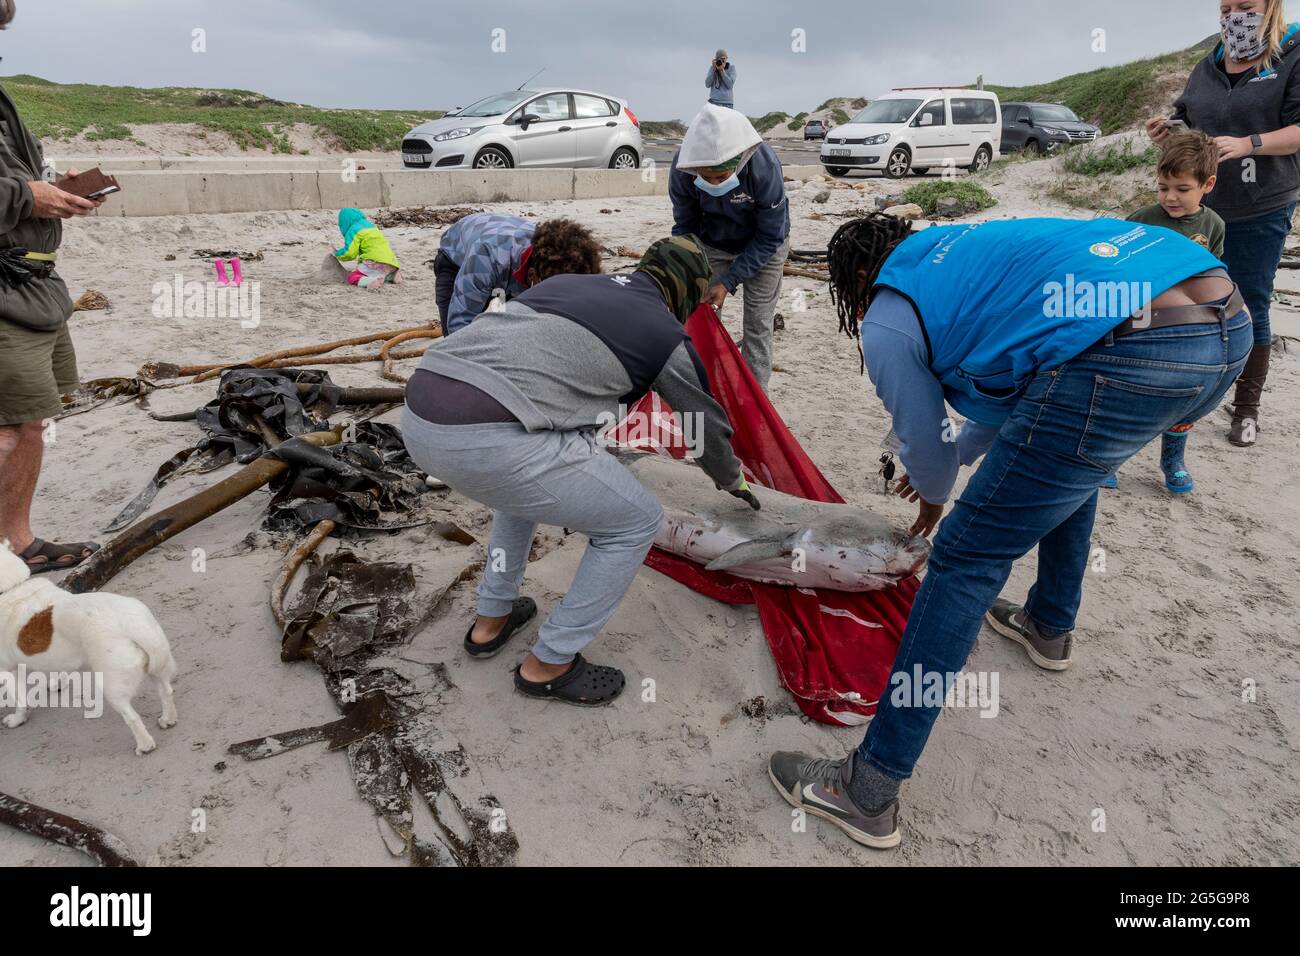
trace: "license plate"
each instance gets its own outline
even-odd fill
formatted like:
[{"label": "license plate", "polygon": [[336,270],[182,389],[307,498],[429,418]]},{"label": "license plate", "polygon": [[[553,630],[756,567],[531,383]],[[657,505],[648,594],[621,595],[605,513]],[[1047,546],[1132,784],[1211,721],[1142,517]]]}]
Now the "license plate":
[{"label": "license plate", "polygon": [[410,164],[427,165],[431,162],[429,157],[419,154],[403,153],[403,162]]},{"label": "license plate", "polygon": [[831,148],[828,153],[833,156],[846,156],[850,155],[850,150],[845,148]]}]

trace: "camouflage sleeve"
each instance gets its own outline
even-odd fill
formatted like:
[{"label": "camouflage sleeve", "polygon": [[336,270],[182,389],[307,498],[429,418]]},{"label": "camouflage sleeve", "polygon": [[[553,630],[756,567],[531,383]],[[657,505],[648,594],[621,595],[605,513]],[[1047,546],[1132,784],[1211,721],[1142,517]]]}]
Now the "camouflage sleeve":
[{"label": "camouflage sleeve", "polygon": [[742,481],[741,464],[730,444],[733,429],[726,413],[711,395],[703,366],[689,341],[684,341],[674,351],[651,387],[682,417],[683,430],[691,440],[689,454],[720,488],[731,491],[739,487]]}]

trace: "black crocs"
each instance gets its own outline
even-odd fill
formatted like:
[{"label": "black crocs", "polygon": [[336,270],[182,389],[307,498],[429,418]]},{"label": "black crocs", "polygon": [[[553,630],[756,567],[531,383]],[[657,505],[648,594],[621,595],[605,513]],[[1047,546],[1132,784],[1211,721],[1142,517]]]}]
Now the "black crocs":
[{"label": "black crocs", "polygon": [[540,699],[553,700],[584,706],[598,706],[610,703],[622,692],[626,684],[626,678],[621,671],[613,667],[589,664],[579,653],[575,658],[571,669],[553,681],[545,682],[533,682],[523,678],[519,668],[515,668],[514,681],[516,689],[528,696]]},{"label": "black crocs", "polygon": [[498,636],[488,643],[472,643],[473,624],[469,628],[464,639],[464,648],[471,657],[478,659],[491,658],[501,651],[513,635],[535,616],[538,608],[532,598],[522,597],[514,601],[510,615]]}]

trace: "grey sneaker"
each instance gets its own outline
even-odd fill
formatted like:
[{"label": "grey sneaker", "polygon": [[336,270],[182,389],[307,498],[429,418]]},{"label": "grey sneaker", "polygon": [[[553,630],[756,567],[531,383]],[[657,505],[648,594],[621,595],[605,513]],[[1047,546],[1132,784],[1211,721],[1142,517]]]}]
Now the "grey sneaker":
[{"label": "grey sneaker", "polygon": [[769,760],[769,775],[774,785],[789,804],[831,822],[860,844],[877,849],[887,849],[897,846],[902,840],[897,824],[899,803],[896,799],[876,816],[867,815],[856,806],[848,795],[848,782],[852,775],[852,761],[857,759],[855,751],[842,760],[819,759],[799,752],[777,752]]},{"label": "grey sneaker", "polygon": [[999,598],[986,613],[985,620],[994,631],[1020,644],[1026,651],[1031,661],[1041,668],[1054,671],[1063,671],[1071,666],[1072,634],[1067,634],[1053,638],[1044,637],[1033,622],[1028,619],[1024,607]]}]

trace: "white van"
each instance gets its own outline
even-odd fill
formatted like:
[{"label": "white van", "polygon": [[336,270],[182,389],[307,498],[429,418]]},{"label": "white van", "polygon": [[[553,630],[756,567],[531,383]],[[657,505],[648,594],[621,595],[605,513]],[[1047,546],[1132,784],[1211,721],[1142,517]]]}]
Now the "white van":
[{"label": "white van", "polygon": [[850,121],[827,132],[820,154],[822,164],[832,176],[845,176],[851,169],[880,170],[889,178],[900,179],[910,171],[920,174],[949,165],[983,172],[999,154],[1001,135],[1001,109],[997,94],[972,88],[899,88],[875,100]]}]

